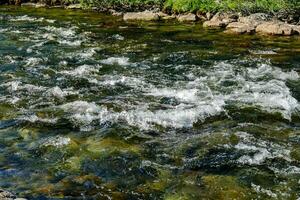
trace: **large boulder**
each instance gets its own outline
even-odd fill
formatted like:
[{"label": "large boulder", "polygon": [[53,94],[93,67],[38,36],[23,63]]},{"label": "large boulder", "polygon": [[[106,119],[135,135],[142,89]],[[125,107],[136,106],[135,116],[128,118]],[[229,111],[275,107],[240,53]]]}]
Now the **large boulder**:
[{"label": "large boulder", "polygon": [[211,20],[204,22],[203,25],[205,27],[215,28],[226,27],[229,23],[236,22],[238,19],[238,15],[233,13],[218,13],[212,17]]},{"label": "large boulder", "polygon": [[235,22],[231,23],[226,27],[227,31],[225,32],[239,34],[243,34],[248,33],[246,34],[251,34],[255,32],[255,27],[253,25],[249,24],[247,24],[239,22]]},{"label": "large boulder", "polygon": [[197,16],[194,14],[190,13],[188,14],[180,15],[177,17],[178,21],[183,22],[195,22],[197,20]]},{"label": "large boulder", "polygon": [[281,35],[288,36],[292,35],[296,33],[295,28],[295,26],[281,22],[271,21],[273,22],[265,22],[261,24],[256,27],[256,32],[259,33],[271,35]]},{"label": "large boulder", "polygon": [[143,12],[130,12],[126,13],[123,15],[123,19],[126,21],[132,20],[136,20],[151,21],[158,21],[160,19],[159,14],[151,11],[145,11]]},{"label": "large boulder", "polygon": [[238,21],[245,24],[250,25],[255,27],[264,22],[269,21],[270,21],[272,17],[270,15],[263,13],[254,13],[256,14],[252,14],[248,16],[242,17],[240,17]]}]

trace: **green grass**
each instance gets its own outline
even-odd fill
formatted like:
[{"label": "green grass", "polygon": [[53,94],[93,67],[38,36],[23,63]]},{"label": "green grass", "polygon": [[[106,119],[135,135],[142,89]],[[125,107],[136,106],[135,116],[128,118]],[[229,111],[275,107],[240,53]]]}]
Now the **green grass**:
[{"label": "green grass", "polygon": [[248,13],[255,12],[275,12],[281,10],[281,9],[300,8],[300,0],[166,0],[165,7],[173,10],[177,12],[193,12],[200,11],[204,12],[211,11],[233,11],[250,12]]},{"label": "green grass", "polygon": [[[154,5],[154,6],[164,8],[170,11],[177,12],[196,12],[198,11],[203,12],[232,11],[236,11],[249,13],[260,12],[274,12],[285,9],[300,9],[300,0],[22,0],[23,2],[28,1],[32,1],[45,2],[49,4],[55,4],[59,3],[66,4],[72,4],[79,3],[86,7],[113,8],[119,8],[129,10],[125,8],[135,8],[138,10],[146,9]],[[17,1],[15,0],[10,0],[10,1]],[[4,0],[5,1],[9,1],[9,0]]]},{"label": "green grass", "polygon": [[162,6],[164,2],[163,0],[63,0],[67,3],[80,3],[85,6],[92,7],[94,6],[99,7],[128,7],[133,6],[140,7],[149,5],[153,5]]}]

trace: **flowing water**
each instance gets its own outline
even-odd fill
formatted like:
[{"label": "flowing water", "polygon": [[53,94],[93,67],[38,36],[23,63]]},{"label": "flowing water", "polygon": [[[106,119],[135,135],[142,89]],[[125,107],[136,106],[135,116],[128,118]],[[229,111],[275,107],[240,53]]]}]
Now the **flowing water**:
[{"label": "flowing water", "polygon": [[300,199],[300,53],[300,37],[271,37],[227,35],[217,30],[203,30],[201,24],[153,23],[125,23],[120,18],[84,11],[70,11],[55,9],[38,9],[7,7],[0,7],[0,187],[30,199],[157,199],[174,200],[215,199],[272,199],[295,200]]}]

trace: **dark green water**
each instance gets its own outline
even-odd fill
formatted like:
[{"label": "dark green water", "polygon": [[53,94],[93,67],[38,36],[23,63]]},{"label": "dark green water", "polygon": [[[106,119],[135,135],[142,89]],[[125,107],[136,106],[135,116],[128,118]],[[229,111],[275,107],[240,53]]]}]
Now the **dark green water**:
[{"label": "dark green water", "polygon": [[267,199],[300,200],[300,77],[300,37],[280,37],[240,36],[226,35],[220,31],[202,30],[201,24],[151,23],[124,23],[121,19],[85,11],[71,11],[51,9],[36,9],[9,7],[0,7],[0,187],[30,199],[151,199],[177,200],[220,199]]}]

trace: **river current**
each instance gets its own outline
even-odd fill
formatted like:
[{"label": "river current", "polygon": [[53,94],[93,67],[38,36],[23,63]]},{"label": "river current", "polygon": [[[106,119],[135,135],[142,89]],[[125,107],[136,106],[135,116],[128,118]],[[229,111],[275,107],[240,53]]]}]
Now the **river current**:
[{"label": "river current", "polygon": [[179,24],[175,22],[160,23],[124,22],[119,18],[86,11],[70,11],[58,9],[43,9],[0,7],[0,187],[30,199],[155,199],[174,200],[215,199],[280,199],[300,200],[300,190],[300,37],[235,36],[226,34],[218,30],[204,30],[200,24]]}]

